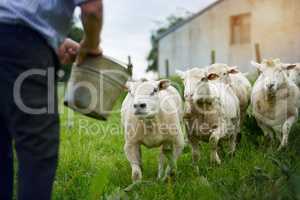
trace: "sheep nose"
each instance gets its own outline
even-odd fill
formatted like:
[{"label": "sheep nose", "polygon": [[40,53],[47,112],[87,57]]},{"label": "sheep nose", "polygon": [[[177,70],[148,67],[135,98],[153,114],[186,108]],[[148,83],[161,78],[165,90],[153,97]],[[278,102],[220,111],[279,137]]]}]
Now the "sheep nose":
[{"label": "sheep nose", "polygon": [[186,100],[191,100],[193,96],[193,94],[185,94],[184,97]]},{"label": "sheep nose", "polygon": [[275,85],[276,84],[272,83],[268,85],[269,90],[270,89],[273,89]]},{"label": "sheep nose", "polygon": [[197,105],[200,106],[204,103],[204,100],[202,99],[197,99],[196,102]]},{"label": "sheep nose", "polygon": [[133,108],[140,109],[138,108],[142,109],[145,109],[147,107],[146,103],[137,103],[133,105],[135,107]]}]

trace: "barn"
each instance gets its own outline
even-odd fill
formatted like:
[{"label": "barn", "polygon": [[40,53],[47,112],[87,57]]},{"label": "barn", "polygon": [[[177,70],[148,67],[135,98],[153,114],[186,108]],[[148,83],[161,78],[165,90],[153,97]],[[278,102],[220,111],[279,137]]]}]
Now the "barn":
[{"label": "barn", "polygon": [[159,52],[159,72],[160,76],[173,75],[177,69],[182,70],[186,70],[193,67],[201,67],[209,65],[212,62],[227,63],[231,65],[239,66],[243,72],[251,71],[250,60],[258,60],[261,58],[280,58],[285,62],[300,62],[300,0],[218,0],[206,8],[200,11],[176,26],[171,28],[159,36],[158,40]]}]

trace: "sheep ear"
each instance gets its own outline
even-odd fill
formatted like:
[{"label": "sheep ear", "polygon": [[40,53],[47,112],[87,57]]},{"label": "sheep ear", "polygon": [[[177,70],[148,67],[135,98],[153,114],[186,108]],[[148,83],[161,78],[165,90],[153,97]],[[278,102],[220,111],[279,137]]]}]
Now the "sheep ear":
[{"label": "sheep ear", "polygon": [[180,70],[176,70],[176,74],[182,79],[186,79],[185,78],[186,73]]},{"label": "sheep ear", "polygon": [[286,70],[291,70],[295,68],[296,67],[298,66],[295,64],[285,64],[284,66],[283,64],[283,68]]},{"label": "sheep ear", "polygon": [[170,85],[171,84],[169,80],[165,79],[161,80],[160,80],[158,84],[159,90],[163,90],[168,88]]},{"label": "sheep ear", "polygon": [[251,65],[252,65],[257,68],[261,73],[262,71],[262,65],[254,61],[251,61]]},{"label": "sheep ear", "polygon": [[237,66],[233,66],[235,67],[229,67],[228,72],[230,74],[236,74],[240,72]]}]

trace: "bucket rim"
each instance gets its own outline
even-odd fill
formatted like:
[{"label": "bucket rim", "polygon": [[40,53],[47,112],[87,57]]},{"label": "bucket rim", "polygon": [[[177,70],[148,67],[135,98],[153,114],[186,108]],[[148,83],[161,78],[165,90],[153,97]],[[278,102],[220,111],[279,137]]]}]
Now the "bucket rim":
[{"label": "bucket rim", "polygon": [[105,55],[102,56],[102,57],[111,61],[114,63],[119,65],[127,69],[128,69],[128,65],[124,62],[121,61],[109,56]]},{"label": "bucket rim", "polygon": [[[126,63],[116,59],[112,57],[106,55],[102,55],[102,56],[91,57],[87,58],[90,59],[94,60],[98,58],[103,59],[105,59],[113,63],[114,64],[119,65],[121,67],[126,69],[127,70],[129,69],[127,64]],[[82,68],[86,66],[82,65],[77,65],[75,62],[74,65],[71,67],[77,67]]]},{"label": "bucket rim", "polygon": [[[96,70],[89,66],[84,66],[86,67],[77,67],[76,71],[77,70],[78,71],[89,70],[84,72],[89,73],[95,75],[101,76],[105,79],[111,82],[112,82],[119,87],[121,87],[121,85],[124,85],[130,78],[130,76],[127,77],[123,79],[113,78],[113,77],[108,75],[108,73],[105,73],[98,70]],[[72,80],[72,75],[69,80],[69,81]]]}]

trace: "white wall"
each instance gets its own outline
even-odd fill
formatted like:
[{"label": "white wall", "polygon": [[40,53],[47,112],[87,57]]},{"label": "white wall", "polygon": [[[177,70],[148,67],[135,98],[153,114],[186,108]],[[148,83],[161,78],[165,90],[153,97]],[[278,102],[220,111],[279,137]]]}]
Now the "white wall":
[{"label": "white wall", "polygon": [[[208,66],[210,63],[210,53],[212,49],[216,50],[216,61],[239,66],[245,72],[251,70],[250,60],[255,59],[254,44],[259,42],[261,49],[262,57],[268,58],[271,57],[279,57],[285,62],[293,62],[300,61],[300,11],[300,0],[224,0],[203,14],[161,39],[159,45],[159,71],[161,76],[165,76],[165,60],[168,59],[170,64],[170,73],[174,74],[176,69],[186,70],[187,68]],[[251,21],[251,43],[240,45],[230,45],[230,17],[249,12],[252,14]]]}]

